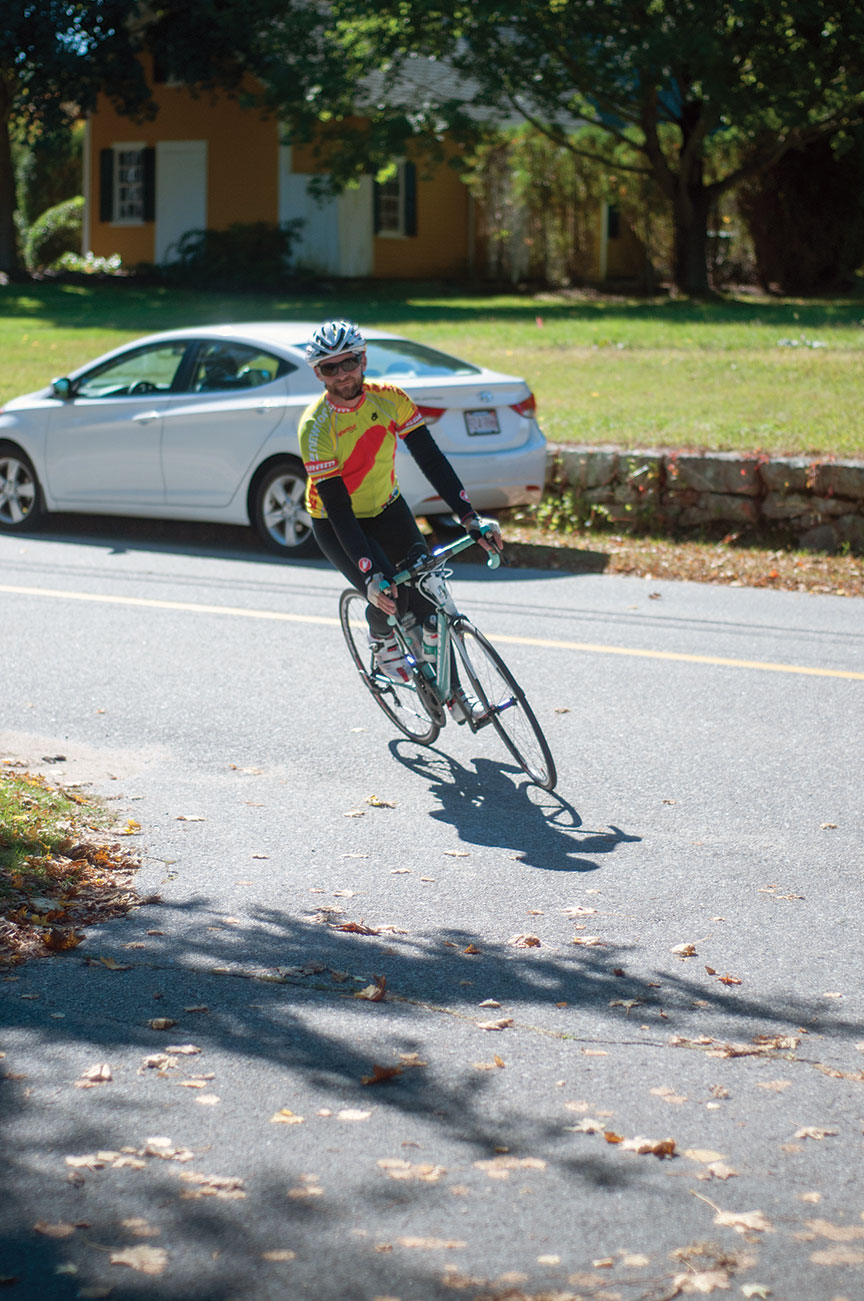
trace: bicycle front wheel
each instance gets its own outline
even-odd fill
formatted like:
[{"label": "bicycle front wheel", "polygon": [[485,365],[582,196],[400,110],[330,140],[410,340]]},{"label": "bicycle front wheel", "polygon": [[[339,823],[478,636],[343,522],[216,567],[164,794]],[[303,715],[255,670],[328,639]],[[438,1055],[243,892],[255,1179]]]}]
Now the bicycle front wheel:
[{"label": "bicycle front wheel", "polygon": [[342,592],[339,605],[340,624],[354,664],[362,680],[376,702],[391,722],[409,738],[422,744],[433,744],[440,732],[440,726],[427,709],[414,681],[405,684],[395,683],[376,671],[371,650],[368,645],[368,625],[365,617],[366,599],[353,589]]},{"label": "bicycle front wheel", "polygon": [[475,693],[487,711],[496,730],[525,773],[540,787],[552,791],[557,779],[556,769],[546,738],[522,690],[498,652],[476,627],[466,620],[460,620],[453,628],[453,640],[467,677]]}]

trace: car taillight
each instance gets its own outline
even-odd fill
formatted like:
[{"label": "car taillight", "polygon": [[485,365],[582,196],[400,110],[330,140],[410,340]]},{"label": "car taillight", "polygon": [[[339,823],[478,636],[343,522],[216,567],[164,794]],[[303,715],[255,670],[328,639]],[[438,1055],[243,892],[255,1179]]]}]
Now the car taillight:
[{"label": "car taillight", "polygon": [[444,414],[447,408],[438,408],[423,406],[419,406],[418,409],[427,426],[435,424]]},{"label": "car taillight", "polygon": [[536,414],[536,401],[532,392],[527,397],[520,402],[515,404],[510,404],[512,409],[519,415],[530,417]]}]

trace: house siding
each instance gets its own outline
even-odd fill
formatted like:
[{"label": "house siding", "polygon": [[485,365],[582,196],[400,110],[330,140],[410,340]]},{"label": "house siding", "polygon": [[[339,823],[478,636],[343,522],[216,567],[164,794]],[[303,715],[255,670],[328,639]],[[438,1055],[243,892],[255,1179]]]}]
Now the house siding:
[{"label": "house siding", "polygon": [[465,275],[469,271],[472,259],[469,251],[470,211],[470,195],[454,170],[445,165],[440,167],[431,179],[424,175],[422,165],[418,165],[416,206],[417,218],[417,233],[413,236],[396,237],[376,236],[373,242],[373,275],[378,278],[449,277]]},{"label": "house siding", "polygon": [[130,226],[100,220],[98,198],[100,191],[99,164],[101,151],[120,142],[136,141],[149,148],[165,141],[206,141],[208,154],[207,177],[207,226],[222,229],[233,222],[278,221],[278,180],[277,173],[278,127],[276,122],[225,97],[202,94],[197,98],[184,86],[156,85],[152,93],[159,110],[154,120],[136,124],[119,115],[103,96],[89,122],[88,174],[84,190],[93,198],[88,210],[90,246],[99,257],[119,253],[127,266],[155,260],[155,227],[152,221]]}]

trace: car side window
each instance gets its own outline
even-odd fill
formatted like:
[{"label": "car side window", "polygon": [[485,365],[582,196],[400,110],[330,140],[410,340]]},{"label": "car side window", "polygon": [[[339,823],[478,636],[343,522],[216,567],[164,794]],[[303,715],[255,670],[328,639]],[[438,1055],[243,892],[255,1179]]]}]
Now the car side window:
[{"label": "car side window", "polygon": [[245,344],[228,341],[208,341],[200,345],[194,368],[191,385],[192,391],[201,392],[235,391],[256,388],[269,383],[294,369],[290,363],[273,355]]},{"label": "car side window", "polygon": [[186,352],[187,344],[174,342],[130,351],[88,372],[75,385],[75,398],[109,398],[138,397],[150,394],[166,394],[172,391]]}]

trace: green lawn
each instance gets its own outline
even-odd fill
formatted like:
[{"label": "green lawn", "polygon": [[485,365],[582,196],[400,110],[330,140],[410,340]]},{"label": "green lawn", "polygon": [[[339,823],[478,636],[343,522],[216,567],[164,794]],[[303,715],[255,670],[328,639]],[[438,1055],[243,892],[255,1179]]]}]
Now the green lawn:
[{"label": "green lawn", "polygon": [[233,295],[96,283],[92,285],[12,284],[0,287],[0,345],[4,362],[0,378],[0,400],[37,388],[107,349],[151,331],[206,322],[350,316],[365,324],[389,329],[528,379],[537,396],[541,424],[550,440],[640,446],[659,445],[773,453],[864,457],[862,364],[864,360],[864,298],[795,301],[745,295],[719,301],[639,300],[571,294],[469,296],[438,286],[381,283],[300,296]]}]

